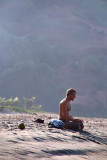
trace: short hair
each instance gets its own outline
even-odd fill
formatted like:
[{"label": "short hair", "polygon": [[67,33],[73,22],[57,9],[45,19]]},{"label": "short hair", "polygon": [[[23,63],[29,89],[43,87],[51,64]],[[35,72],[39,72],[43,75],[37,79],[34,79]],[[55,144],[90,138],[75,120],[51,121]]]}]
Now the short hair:
[{"label": "short hair", "polygon": [[76,90],[72,88],[71,88],[66,91],[66,95],[67,97],[70,93],[72,95],[75,91],[76,93]]}]

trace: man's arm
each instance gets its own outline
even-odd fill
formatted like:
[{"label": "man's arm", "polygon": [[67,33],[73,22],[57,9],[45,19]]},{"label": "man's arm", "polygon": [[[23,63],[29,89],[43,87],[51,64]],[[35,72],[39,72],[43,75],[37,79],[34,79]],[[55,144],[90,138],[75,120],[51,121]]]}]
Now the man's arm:
[{"label": "man's arm", "polygon": [[73,122],[83,122],[83,120],[78,119],[74,119]]},{"label": "man's arm", "polygon": [[83,120],[73,118],[71,115],[68,115],[70,121],[75,122],[83,122]]}]

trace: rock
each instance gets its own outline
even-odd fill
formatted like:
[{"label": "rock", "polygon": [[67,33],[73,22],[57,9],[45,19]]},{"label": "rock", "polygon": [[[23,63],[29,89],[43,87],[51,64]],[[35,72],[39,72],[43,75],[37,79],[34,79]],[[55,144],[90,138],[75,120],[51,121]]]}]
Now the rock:
[{"label": "rock", "polygon": [[19,124],[18,128],[22,130],[26,128],[25,127],[24,123],[20,123],[22,124]]}]

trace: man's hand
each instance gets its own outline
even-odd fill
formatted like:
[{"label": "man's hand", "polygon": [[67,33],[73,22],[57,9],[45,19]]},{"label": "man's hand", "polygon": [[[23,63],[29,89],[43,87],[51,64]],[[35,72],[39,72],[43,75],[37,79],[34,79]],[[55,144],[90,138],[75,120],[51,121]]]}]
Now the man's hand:
[{"label": "man's hand", "polygon": [[78,119],[74,119],[73,122],[82,122],[83,124],[83,120]]}]

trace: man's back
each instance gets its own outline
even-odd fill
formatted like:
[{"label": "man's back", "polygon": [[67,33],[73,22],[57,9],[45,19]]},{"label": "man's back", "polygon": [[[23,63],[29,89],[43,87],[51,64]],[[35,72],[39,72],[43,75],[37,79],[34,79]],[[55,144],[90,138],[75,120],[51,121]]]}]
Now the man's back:
[{"label": "man's back", "polygon": [[70,103],[65,99],[67,98],[65,98],[60,102],[59,107],[59,119],[66,119],[66,121],[69,114],[69,112],[71,109]]}]

